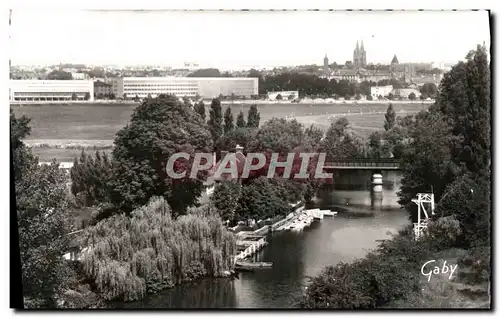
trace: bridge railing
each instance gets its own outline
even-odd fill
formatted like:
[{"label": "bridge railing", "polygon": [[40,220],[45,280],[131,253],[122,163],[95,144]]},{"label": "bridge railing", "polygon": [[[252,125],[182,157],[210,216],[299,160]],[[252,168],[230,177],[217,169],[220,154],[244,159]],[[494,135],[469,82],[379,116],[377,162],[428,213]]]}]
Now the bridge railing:
[{"label": "bridge railing", "polygon": [[376,167],[385,168],[389,167],[398,168],[399,166],[399,160],[390,158],[392,159],[351,159],[353,160],[347,159],[337,159],[327,160],[324,165],[326,167],[332,166],[337,167],[371,167],[378,168]]}]

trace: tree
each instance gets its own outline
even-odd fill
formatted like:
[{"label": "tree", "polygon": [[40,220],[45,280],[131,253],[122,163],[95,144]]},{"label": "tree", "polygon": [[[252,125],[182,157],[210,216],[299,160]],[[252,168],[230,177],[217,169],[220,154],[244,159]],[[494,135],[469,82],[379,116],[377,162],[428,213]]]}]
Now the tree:
[{"label": "tree", "polygon": [[242,110],[240,110],[240,112],[237,117],[236,124],[236,125],[238,128],[242,128],[246,127],[246,123],[244,118],[244,114]]},{"label": "tree", "polygon": [[466,58],[467,62],[461,62],[454,66],[451,71],[445,74],[440,86],[440,93],[436,101],[437,107],[452,127],[453,134],[462,138],[462,142],[453,149],[454,156],[466,165],[468,170],[474,173],[489,172],[491,157],[491,98],[490,94],[491,86],[491,81],[488,57],[485,47],[478,46],[476,50],[469,52]]},{"label": "tree", "polygon": [[227,107],[224,114],[224,125],[223,130],[224,128],[224,134],[226,134],[233,130],[234,128],[234,118],[230,107]]},{"label": "tree", "polygon": [[109,95],[109,99],[112,100],[116,99],[116,95],[114,93],[110,93]]},{"label": "tree", "polygon": [[348,126],[350,125],[348,121],[344,116],[333,122],[332,122],[321,144],[321,148],[323,152],[326,152],[328,158],[356,158],[362,156],[363,152],[363,144],[361,138]]},{"label": "tree", "polygon": [[438,94],[438,90],[435,84],[433,83],[425,83],[420,89],[421,94],[426,96],[427,97],[435,98]]},{"label": "tree", "polygon": [[90,99],[90,95],[87,91],[87,93],[85,93],[84,100],[88,101]]},{"label": "tree", "polygon": [[368,94],[366,98],[368,101],[372,101],[373,99],[372,95]]},{"label": "tree", "polygon": [[390,146],[385,138],[385,133],[377,132],[370,133],[367,154],[368,158],[390,158],[392,154]]},{"label": "tree", "polygon": [[396,119],[396,114],[393,108],[393,106],[391,102],[388,107],[386,112],[385,117],[384,129],[387,131],[391,130],[394,127]]},{"label": "tree", "polygon": [[126,93],[123,94],[123,99],[126,100],[127,100],[128,97]]},{"label": "tree", "polygon": [[256,135],[254,139],[250,142],[249,151],[256,152],[270,150],[277,152],[288,153],[303,143],[303,126],[295,119],[288,121],[283,118],[272,118],[264,123]]},{"label": "tree", "polygon": [[221,104],[219,99],[213,99],[211,104],[211,108],[209,112],[209,116],[208,125],[212,138],[214,145],[218,139],[222,136],[223,132],[223,124],[222,109]]},{"label": "tree", "polygon": [[320,128],[315,126],[311,124],[311,126],[305,129],[304,134],[304,140],[303,144],[304,146],[307,150],[311,150],[311,152],[313,152],[319,149],[321,144],[321,141],[324,135],[324,133]]},{"label": "tree", "polygon": [[117,215],[102,221],[89,229],[83,243],[90,248],[83,264],[83,270],[86,276],[96,282],[95,286],[101,297],[107,300],[120,300],[127,301],[140,300],[148,294],[207,276],[220,277],[234,266],[234,257],[237,252],[235,235],[225,229],[219,217],[206,208],[190,209],[189,214],[177,218],[167,202],[162,198],[152,198],[147,204],[132,212],[130,217],[123,214]]},{"label": "tree", "polygon": [[238,144],[246,149],[249,143],[252,139],[256,133],[252,129],[243,127],[242,128],[238,127],[230,131],[219,138],[215,147],[218,150],[233,151]]},{"label": "tree", "polygon": [[47,79],[50,80],[71,80],[73,79],[71,73],[59,70],[55,70],[53,71],[47,75]]},{"label": "tree", "polygon": [[139,96],[136,94],[134,100],[135,102],[139,102],[140,100]]},{"label": "tree", "polygon": [[433,190],[436,202],[438,203],[447,185],[453,181],[456,176],[460,174],[460,167],[453,162],[452,154],[450,150],[450,144],[455,143],[455,138],[451,135],[449,126],[447,125],[443,116],[436,112],[423,115],[416,124],[410,135],[412,140],[405,150],[400,160],[400,166],[403,175],[401,188],[399,194],[400,198],[399,203],[406,206],[411,215],[413,220],[416,220],[416,206],[411,200],[420,192],[429,192]]},{"label": "tree", "polygon": [[250,108],[248,112],[247,119],[247,127],[257,128],[259,127],[260,119],[260,114],[257,109],[257,107],[254,103]]},{"label": "tree", "polygon": [[[112,202],[126,212],[130,212],[135,208],[145,204],[154,196],[162,196],[167,199],[175,214],[183,214],[189,206],[194,205],[203,191],[203,181],[206,177],[201,171],[195,180],[189,177],[195,152],[212,152],[212,143],[208,128],[194,112],[191,108],[180,102],[175,96],[167,95],[161,95],[156,98],[148,98],[134,110],[129,124],[118,132],[114,142],[115,146],[112,153],[113,161],[113,177],[110,183]],[[186,178],[172,179],[166,172],[166,163],[172,155],[179,152],[185,152],[190,154],[191,160],[178,159],[173,168],[176,173],[186,172]]]},{"label": "tree", "polygon": [[206,121],[206,117],[205,104],[204,105],[203,101],[199,101],[201,102],[196,103],[194,107],[194,111],[200,115],[204,123]]},{"label": "tree", "polygon": [[276,100],[281,101],[283,98],[281,94],[279,94],[276,96]]},{"label": "tree", "polygon": [[272,218],[278,215],[287,213],[289,210],[289,206],[283,198],[279,196],[279,192],[276,187],[272,184],[270,180],[265,177],[260,177],[260,178],[253,180],[247,185],[242,188],[242,191],[238,205],[237,214],[237,218],[240,220],[244,220],[250,218],[258,220],[263,219]]},{"label": "tree", "polygon": [[188,106],[191,106],[191,104],[190,100],[187,96],[183,96],[183,103]]},{"label": "tree", "polygon": [[209,68],[205,69],[201,69],[197,70],[192,73],[188,74],[187,77],[221,77],[221,74],[219,70],[214,68]]},{"label": "tree", "polygon": [[388,98],[389,100],[393,100],[394,99],[394,95],[391,93],[389,93]]},{"label": "tree", "polygon": [[71,99],[74,101],[78,99],[78,98],[76,93],[72,93],[72,95]]},{"label": "tree", "polygon": [[214,192],[210,198],[211,203],[213,204],[216,209],[222,220],[229,220],[232,224],[236,217],[236,211],[241,194],[241,186],[238,182],[230,181],[222,181],[215,186]]},{"label": "tree", "polygon": [[447,187],[437,207],[436,212],[440,217],[453,216],[458,220],[464,236],[460,241],[461,245],[466,248],[473,246],[489,245],[491,229],[490,221],[491,217],[490,211],[491,207],[491,197],[490,180],[478,177],[471,173],[468,173],[459,177]]},{"label": "tree", "polygon": [[70,173],[71,181],[71,191],[74,196],[81,199],[81,204],[87,207],[96,205],[102,203],[108,202],[110,190],[109,185],[112,175],[112,165],[106,153],[97,151],[96,152],[94,157],[86,153],[83,149],[79,159],[75,157]]},{"label": "tree", "polygon": [[64,265],[62,256],[68,249],[68,239],[66,235],[70,229],[66,212],[67,207],[65,177],[63,173],[55,162],[50,165],[38,166],[38,160],[25,145],[22,141],[30,132],[29,119],[24,116],[17,118],[10,109],[12,161],[14,170],[14,187],[16,194],[17,221],[19,237],[19,245],[22,268],[23,294],[26,308],[52,308],[56,306],[55,301],[63,278],[61,272]]},{"label": "tree", "polygon": [[295,99],[295,95],[293,94],[291,94],[288,96],[288,100],[294,100]]},{"label": "tree", "polygon": [[459,176],[469,172],[483,180],[490,180],[491,144],[490,134],[491,130],[490,122],[491,110],[489,61],[484,47],[478,47],[476,51],[472,51],[467,55],[466,62],[460,62],[445,74],[440,86],[440,92],[435,104],[429,108],[429,113],[423,113],[416,121],[414,130],[412,134],[412,141],[405,152],[400,163],[403,170],[403,176],[400,197],[400,202],[411,206],[410,201],[416,193],[428,191],[433,186],[436,201],[439,202],[447,186],[453,182]]},{"label": "tree", "polygon": [[408,96],[409,100],[413,100],[412,101],[416,100],[416,96],[414,92],[411,92]]}]

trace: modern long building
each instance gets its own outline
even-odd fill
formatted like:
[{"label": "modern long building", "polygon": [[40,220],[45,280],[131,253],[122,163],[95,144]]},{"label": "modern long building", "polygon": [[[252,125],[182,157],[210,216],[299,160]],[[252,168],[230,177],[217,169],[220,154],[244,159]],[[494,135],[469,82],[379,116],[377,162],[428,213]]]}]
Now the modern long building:
[{"label": "modern long building", "polygon": [[198,95],[203,98],[214,98],[221,95],[228,96],[232,95],[249,97],[258,94],[258,78],[225,78],[221,77],[213,78],[175,77],[121,77],[116,78],[111,81],[113,93],[118,97],[134,98],[135,97],[144,98],[150,95],[153,97],[163,94],[171,94],[180,97],[186,96],[192,98]]},{"label": "modern long building", "polygon": [[88,100],[92,101],[94,98],[94,82],[91,80],[10,80],[9,96],[11,102],[44,102],[65,101],[80,100],[78,101]]}]

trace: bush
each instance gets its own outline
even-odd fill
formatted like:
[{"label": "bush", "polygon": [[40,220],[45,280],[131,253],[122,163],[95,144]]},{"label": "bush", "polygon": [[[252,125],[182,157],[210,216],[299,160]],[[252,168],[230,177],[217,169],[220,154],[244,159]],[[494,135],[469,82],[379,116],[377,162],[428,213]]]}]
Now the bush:
[{"label": "bush", "polygon": [[421,261],[427,256],[425,243],[415,242],[411,236],[404,231],[392,240],[382,243],[378,250],[365,258],[350,264],[341,263],[334,267],[328,267],[317,277],[312,280],[300,305],[305,308],[337,308],[360,309],[374,308],[393,300],[406,297],[419,290],[420,273],[417,269],[421,266]]},{"label": "bush", "polygon": [[307,290],[305,298],[301,303],[301,308],[343,308],[347,309],[366,308],[374,308],[375,304],[372,298],[366,291],[369,282],[363,280],[363,276],[358,274],[353,266],[345,263],[340,263],[334,267],[332,266],[328,267],[319,275],[311,280]]},{"label": "bush", "polygon": [[491,216],[490,211],[490,185],[487,180],[482,179],[470,174],[466,174],[456,180],[447,187],[444,194],[436,208],[436,214],[440,216],[454,216],[459,223],[464,235],[464,247],[471,246],[488,245],[490,233],[490,220]]},{"label": "bush", "polygon": [[449,248],[455,247],[459,245],[460,239],[462,239],[462,232],[459,221],[453,216],[449,216],[447,217],[442,217],[428,223],[426,235],[430,245],[437,250],[443,250]]}]

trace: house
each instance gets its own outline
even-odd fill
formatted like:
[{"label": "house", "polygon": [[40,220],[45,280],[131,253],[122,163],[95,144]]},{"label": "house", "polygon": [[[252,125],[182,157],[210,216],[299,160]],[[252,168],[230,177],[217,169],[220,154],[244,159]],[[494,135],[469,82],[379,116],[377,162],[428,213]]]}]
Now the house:
[{"label": "house", "polygon": [[415,94],[416,99],[419,99],[421,95],[421,94],[418,90],[410,88],[403,88],[399,89],[395,89],[391,92],[394,97],[400,97],[398,98],[408,99],[410,94],[413,93]]}]

